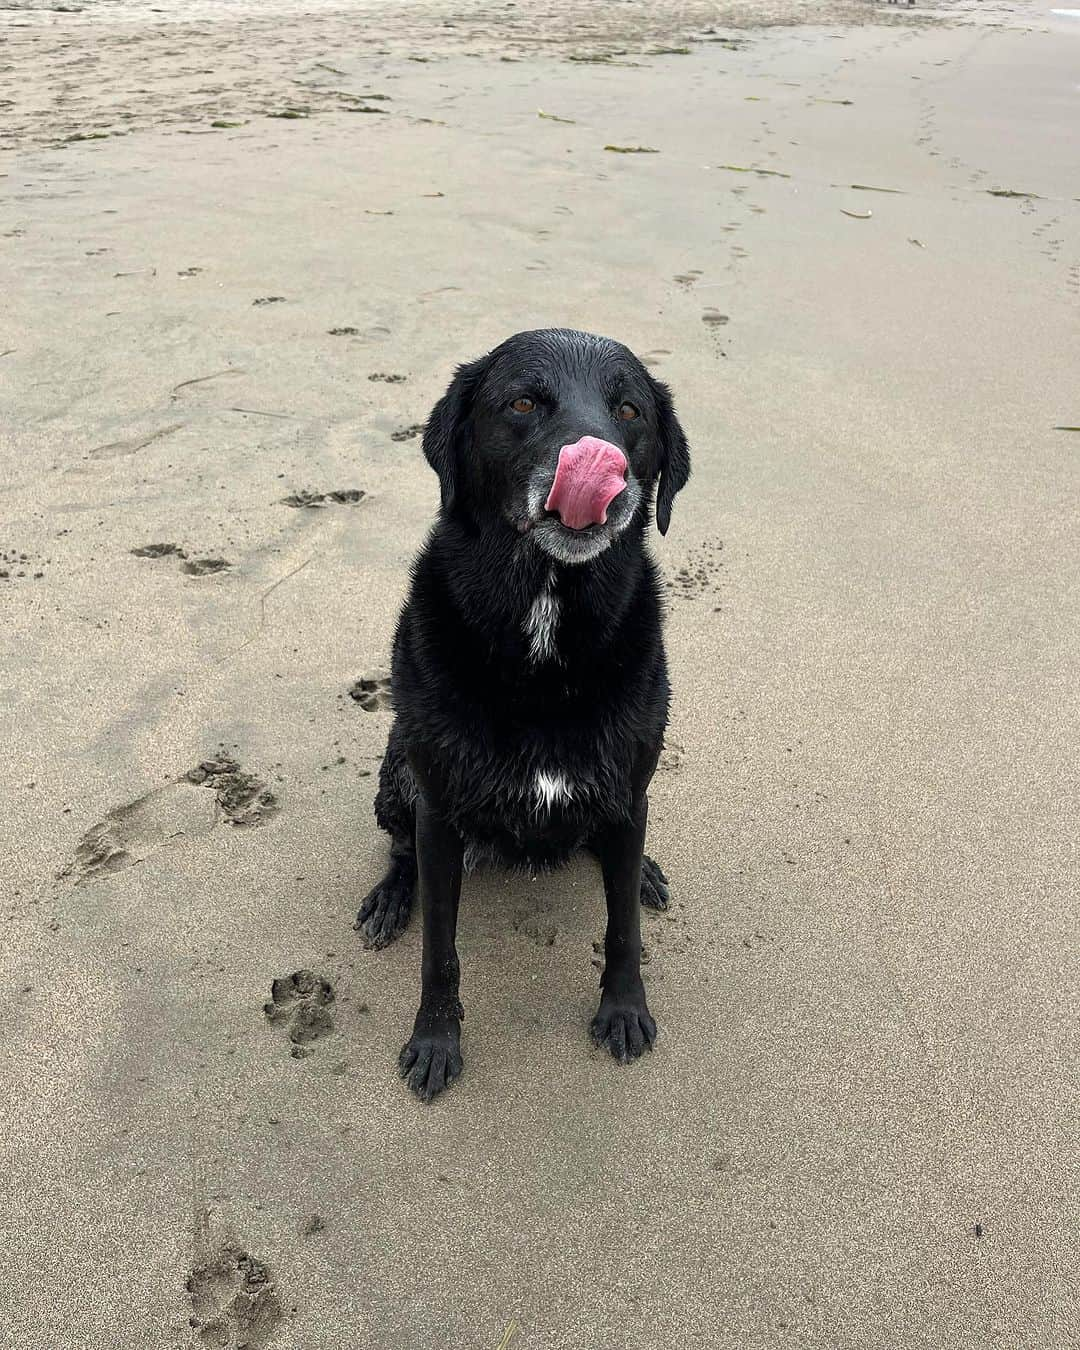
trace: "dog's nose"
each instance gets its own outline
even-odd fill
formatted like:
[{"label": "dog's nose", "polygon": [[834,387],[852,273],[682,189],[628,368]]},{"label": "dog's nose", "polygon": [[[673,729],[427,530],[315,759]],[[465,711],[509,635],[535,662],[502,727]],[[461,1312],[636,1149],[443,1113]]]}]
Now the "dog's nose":
[{"label": "dog's nose", "polygon": [[574,443],[561,447],[555,476],[545,506],[546,510],[557,513],[565,526],[572,529],[581,529],[606,522],[608,506],[626,486],[625,477],[628,465],[623,451],[612,443],[593,436],[584,436]]}]

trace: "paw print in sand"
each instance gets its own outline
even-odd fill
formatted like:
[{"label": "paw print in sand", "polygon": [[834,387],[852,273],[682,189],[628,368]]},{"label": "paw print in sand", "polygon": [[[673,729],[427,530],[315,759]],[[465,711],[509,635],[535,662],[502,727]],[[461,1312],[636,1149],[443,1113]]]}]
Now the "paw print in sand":
[{"label": "paw print in sand", "polygon": [[300,970],[288,976],[273,980],[271,988],[271,999],[264,1004],[263,1011],[271,1024],[288,1028],[289,1038],[294,1046],[294,1058],[311,1052],[306,1047],[331,1033],[334,1026],[330,1008],[336,998],[331,983],[307,970]]},{"label": "paw print in sand", "polygon": [[[719,598],[724,561],[721,556],[724,546],[722,541],[708,541],[699,549],[691,551],[686,565],[678,569],[666,583],[667,590],[671,593],[674,599],[694,601],[704,597]],[[722,607],[716,604],[714,610]]]},{"label": "paw print in sand", "polygon": [[321,508],[327,501],[342,504],[357,504],[367,495],[363,489],[350,488],[321,492],[317,492],[301,489],[281,499],[280,503],[294,508],[313,509]]},{"label": "paw print in sand", "polygon": [[229,1244],[210,1254],[195,1266],[186,1283],[193,1311],[190,1324],[194,1331],[192,1346],[217,1350],[263,1350],[272,1343],[285,1317],[272,1277],[266,1266],[239,1247]]},{"label": "paw print in sand", "polygon": [[184,776],[193,784],[212,788],[223,816],[230,824],[240,827],[261,825],[278,810],[278,802],[274,794],[261,779],[242,770],[238,762],[221,750],[217,757],[203,761]]},{"label": "paw print in sand", "polygon": [[391,708],[391,682],[389,677],[385,676],[370,675],[361,677],[348,689],[349,697],[359,704],[364,711],[373,712]]},{"label": "paw print in sand", "polygon": [[181,571],[187,575],[196,576],[210,575],[228,570],[232,567],[231,563],[221,558],[208,557],[188,560],[181,564]]}]

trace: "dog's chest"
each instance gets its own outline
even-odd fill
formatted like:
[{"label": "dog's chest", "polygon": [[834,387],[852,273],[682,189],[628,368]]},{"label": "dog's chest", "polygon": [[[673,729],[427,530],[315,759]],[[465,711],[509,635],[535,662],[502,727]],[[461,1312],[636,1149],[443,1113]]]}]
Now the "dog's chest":
[{"label": "dog's chest", "polygon": [[522,627],[523,634],[527,645],[528,660],[534,665],[559,659],[558,642],[562,604],[555,590],[554,575],[547,578],[526,612]]},{"label": "dog's chest", "polygon": [[622,758],[588,736],[580,737],[572,747],[564,741],[536,735],[521,741],[500,737],[488,743],[488,753],[473,760],[457,778],[454,815],[471,859],[492,858],[505,862],[541,867],[558,865],[593,835],[601,822],[624,815],[629,801],[629,774]]},{"label": "dog's chest", "polygon": [[561,863],[592,831],[598,803],[595,785],[585,776],[551,762],[545,767],[519,761],[493,765],[473,785],[472,798],[457,817],[470,863],[486,858],[513,864],[543,866]]},{"label": "dog's chest", "polygon": [[511,620],[481,658],[463,661],[460,674],[472,680],[469,702],[459,713],[451,697],[439,707],[447,725],[438,739],[444,801],[473,862],[485,857],[539,867],[558,865],[609,822],[625,818],[631,806],[632,771],[642,736],[638,681],[627,682],[638,653],[597,640],[603,621],[583,607],[579,586],[545,569],[530,593],[521,596]]},{"label": "dog's chest", "polygon": [[569,763],[558,751],[542,751],[499,756],[479,778],[487,790],[481,794],[486,811],[523,829],[544,828],[552,822],[587,815],[598,794],[595,776],[581,763]]},{"label": "dog's chest", "polygon": [[534,809],[538,814],[542,812],[550,813],[553,807],[570,804],[574,799],[575,786],[572,779],[566,774],[558,770],[538,770],[533,774],[532,791],[534,802]]}]

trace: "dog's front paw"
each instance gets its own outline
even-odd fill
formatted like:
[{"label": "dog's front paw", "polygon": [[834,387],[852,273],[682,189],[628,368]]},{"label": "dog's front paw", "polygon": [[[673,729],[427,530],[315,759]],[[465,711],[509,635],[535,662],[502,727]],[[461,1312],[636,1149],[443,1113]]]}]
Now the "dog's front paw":
[{"label": "dog's front paw", "polygon": [[409,921],[415,890],[415,873],[413,868],[392,866],[385,877],[365,898],[359,911],[355,927],[368,947],[378,949],[389,945],[403,932]]},{"label": "dog's front paw", "polygon": [[460,1050],[460,1023],[455,1016],[427,1016],[422,1009],[418,1015],[413,1034],[399,1054],[399,1073],[411,1090],[425,1102],[429,1102],[447,1088],[462,1072],[463,1062]]},{"label": "dog's front paw", "polygon": [[605,993],[602,997],[599,1010],[590,1027],[591,1038],[599,1045],[604,1046],[622,1063],[639,1056],[647,1049],[651,1050],[657,1034],[656,1025],[648,1010],[643,993],[621,998]]}]

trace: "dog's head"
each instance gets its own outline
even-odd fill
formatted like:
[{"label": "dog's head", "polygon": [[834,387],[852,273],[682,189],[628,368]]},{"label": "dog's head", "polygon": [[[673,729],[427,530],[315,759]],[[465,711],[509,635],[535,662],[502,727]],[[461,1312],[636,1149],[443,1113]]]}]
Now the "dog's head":
[{"label": "dog's head", "polygon": [[443,512],[461,516],[478,526],[512,527],[560,562],[579,563],[598,556],[637,517],[658,481],[655,521],[662,535],[668,529],[674,496],[686,483],[690,470],[688,446],[666,386],[654,379],[629,349],[609,339],[570,330],[555,329],[518,333],[481,359],[461,367],[429,418],[423,438],[423,451],[440,478]]}]

